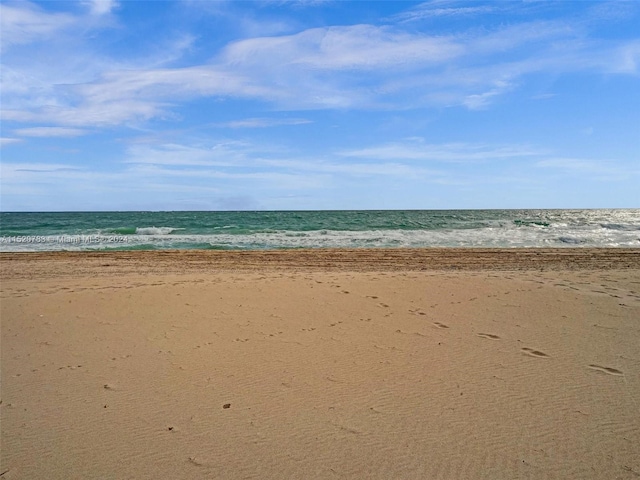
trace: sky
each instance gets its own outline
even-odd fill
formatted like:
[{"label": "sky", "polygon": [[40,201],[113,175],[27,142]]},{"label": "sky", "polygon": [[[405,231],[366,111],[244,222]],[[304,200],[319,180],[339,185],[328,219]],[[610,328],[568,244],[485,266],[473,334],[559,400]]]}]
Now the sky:
[{"label": "sky", "polygon": [[0,211],[435,209],[516,208],[639,208],[640,202],[640,2],[634,1],[352,1],[110,1],[20,1],[0,1],[1,80]]}]

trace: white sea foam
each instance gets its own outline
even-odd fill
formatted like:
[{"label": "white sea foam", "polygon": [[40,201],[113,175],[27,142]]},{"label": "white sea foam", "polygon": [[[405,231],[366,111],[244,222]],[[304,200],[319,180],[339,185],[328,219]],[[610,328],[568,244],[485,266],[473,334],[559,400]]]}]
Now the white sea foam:
[{"label": "white sea foam", "polygon": [[474,229],[412,230],[383,230],[349,231],[322,230],[310,231],[282,231],[247,234],[183,235],[173,235],[163,238],[149,236],[136,238],[136,243],[154,244],[159,248],[188,248],[188,245],[208,245],[214,248],[266,249],[271,248],[355,248],[378,247],[497,247],[505,248],[520,247],[640,247],[640,232],[628,230],[611,230],[599,226],[588,228],[576,228],[565,226],[556,228],[535,226],[519,228],[490,227]]},{"label": "white sea foam", "polygon": [[184,230],[180,228],[166,227],[157,227],[136,227],[136,235],[168,235],[174,232],[180,230]]}]

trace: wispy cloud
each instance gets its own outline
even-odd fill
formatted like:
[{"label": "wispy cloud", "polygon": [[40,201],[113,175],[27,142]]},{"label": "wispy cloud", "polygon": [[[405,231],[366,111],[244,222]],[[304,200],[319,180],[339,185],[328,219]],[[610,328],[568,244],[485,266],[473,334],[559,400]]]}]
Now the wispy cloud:
[{"label": "wispy cloud", "polygon": [[48,13],[28,2],[11,4],[0,4],[0,29],[2,33],[0,39],[2,52],[12,46],[45,40],[57,32],[69,27],[75,23],[76,19],[73,15],[65,13]]},{"label": "wispy cloud", "polygon": [[91,14],[96,15],[103,15],[111,13],[114,9],[118,7],[118,2],[114,0],[87,0],[82,3],[89,7]]},{"label": "wispy cloud", "polygon": [[[623,181],[640,172],[627,170],[622,163],[611,160],[604,161],[554,156],[544,149],[525,145],[509,144],[498,145],[469,143],[429,144],[419,137],[388,144],[345,151],[326,152],[320,155],[292,151],[287,155],[274,153],[270,147],[234,141],[188,144],[151,143],[130,145],[123,161],[110,171],[105,172],[66,163],[22,162],[1,162],[0,167],[4,196],[12,196],[14,203],[24,196],[51,199],[49,208],[101,208],[100,195],[117,199],[127,194],[129,207],[200,205],[204,208],[224,208],[224,199],[251,199],[252,208],[271,208],[282,205],[278,199],[301,194],[311,197],[304,201],[313,201],[313,192],[326,192],[335,189],[343,193],[360,187],[383,191],[398,182],[405,186],[413,183],[425,186],[481,190],[501,185],[528,187],[543,186],[547,183],[543,170],[550,169],[572,178],[617,181]],[[91,192],[95,205],[80,204],[86,192]],[[272,199],[266,205],[254,199]],[[476,166],[471,170],[462,166]]]},{"label": "wispy cloud", "polygon": [[109,19],[104,19],[117,7],[118,3],[112,0],[91,0],[82,2],[87,8],[87,14],[50,12],[28,1],[0,4],[0,28],[2,32],[0,39],[0,47],[3,52],[14,46],[46,41],[63,32],[74,33],[84,32],[89,28],[100,28],[109,24]]},{"label": "wispy cloud", "polygon": [[[170,64],[191,48],[198,39],[192,35],[177,36],[168,52],[137,67],[99,56],[81,55],[83,67],[70,66],[47,73],[34,71],[34,64],[20,65],[16,62],[3,65],[2,89],[12,96],[3,106],[2,119],[9,121],[48,124],[64,127],[130,125],[154,119],[174,120],[180,118],[173,112],[182,102],[204,97],[257,100],[282,110],[337,109],[403,109],[436,106],[461,106],[470,109],[488,108],[499,98],[517,90],[528,75],[550,72],[554,75],[582,71],[624,74],[638,74],[640,61],[639,41],[601,42],[585,39],[585,32],[563,21],[522,21],[488,30],[464,30],[446,35],[418,33],[399,24],[380,26],[363,24],[305,29],[297,33],[248,38],[228,43],[206,63],[171,69]],[[3,38],[15,43],[40,41],[81,21],[82,15],[51,13],[26,3],[3,5]],[[430,2],[408,12],[456,15],[474,13],[473,9],[495,8],[491,5],[463,7],[451,2]],[[259,128],[277,124],[260,118],[226,122],[230,128]],[[117,3],[106,1],[88,4],[93,14],[111,15]]]},{"label": "wispy cloud", "polygon": [[633,74],[637,75],[640,70],[640,41],[633,41],[617,47],[613,51],[613,60],[610,64],[610,69],[611,73],[629,74]]},{"label": "wispy cloud", "polygon": [[77,137],[91,133],[87,130],[74,128],[54,127],[33,127],[27,128],[17,129],[13,131],[13,134],[24,137]]},{"label": "wispy cloud", "polygon": [[539,149],[520,145],[490,145],[463,143],[443,144],[429,144],[420,138],[412,138],[404,141],[340,152],[341,156],[383,160],[395,160],[465,163],[470,162],[486,162],[504,159],[513,159],[525,157],[535,157],[545,153]]},{"label": "wispy cloud", "polygon": [[467,95],[462,102],[465,106],[472,110],[480,109],[488,107],[493,98],[502,94],[512,88],[512,84],[506,81],[496,81],[494,87],[482,93]]},{"label": "wispy cloud", "polygon": [[301,172],[312,172],[336,175],[342,178],[357,177],[355,178],[370,177],[396,177],[405,178],[409,177],[414,178],[428,178],[433,179],[444,174],[440,171],[436,170],[399,162],[393,162],[361,163],[357,162],[343,163],[336,160],[328,161],[324,159],[311,158],[303,160],[260,160],[258,163],[263,166],[283,168]]},{"label": "wispy cloud", "polygon": [[238,120],[215,124],[216,127],[241,128],[264,128],[281,126],[292,125],[300,125],[314,123],[310,120],[299,118],[293,118],[289,119],[285,118],[246,118],[248,119]]},{"label": "wispy cloud", "polygon": [[2,147],[8,145],[19,143],[23,141],[23,139],[10,137],[0,137],[0,147]]},{"label": "wispy cloud", "polygon": [[229,45],[222,54],[223,62],[229,65],[274,67],[278,69],[284,66],[325,70],[368,70],[394,66],[410,68],[419,65],[438,63],[454,58],[461,53],[462,47],[451,38],[412,34],[385,27],[378,27],[370,25],[347,26],[309,29],[294,35],[275,37],[267,37],[244,40]]},{"label": "wispy cloud", "polygon": [[125,163],[176,166],[227,167],[247,166],[249,162],[248,157],[251,148],[238,142],[220,142],[209,145],[197,145],[171,144],[165,143],[150,145],[133,145],[128,148]]},{"label": "wispy cloud", "polygon": [[354,177],[396,176],[403,177],[410,176],[430,177],[441,176],[440,171],[406,162],[407,158],[399,157],[378,158],[366,157],[359,161],[344,162],[345,153],[327,153],[322,156],[305,156],[295,152],[275,152],[270,148],[238,142],[219,142],[209,146],[203,145],[162,144],[148,145],[131,145],[124,162],[128,164],[152,166],[153,170],[170,168],[173,173],[176,167],[193,167],[188,175],[200,173],[212,175],[211,171],[216,171],[215,176],[230,175],[249,175],[248,171],[255,172],[273,172],[286,175],[302,175],[313,174],[339,176],[343,178]]},{"label": "wispy cloud", "polygon": [[503,8],[494,3],[493,5],[482,5],[481,2],[476,2],[476,5],[468,6],[468,3],[458,1],[442,0],[436,0],[422,3],[403,12],[394,16],[393,20],[403,22],[416,21],[438,17],[451,17],[476,15],[490,13],[501,10]]}]

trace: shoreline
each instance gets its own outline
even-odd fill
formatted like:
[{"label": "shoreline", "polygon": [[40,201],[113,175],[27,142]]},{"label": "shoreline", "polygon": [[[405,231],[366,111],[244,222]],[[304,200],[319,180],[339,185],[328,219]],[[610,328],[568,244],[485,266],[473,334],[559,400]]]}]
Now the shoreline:
[{"label": "shoreline", "polygon": [[260,271],[277,270],[344,272],[443,271],[472,271],[617,270],[640,269],[640,249],[622,248],[515,248],[509,249],[487,248],[375,248],[369,249],[314,249],[237,251],[233,250],[184,250],[69,252],[0,252],[0,279],[52,278],[86,276],[113,276],[127,274],[183,274],[234,271]]}]

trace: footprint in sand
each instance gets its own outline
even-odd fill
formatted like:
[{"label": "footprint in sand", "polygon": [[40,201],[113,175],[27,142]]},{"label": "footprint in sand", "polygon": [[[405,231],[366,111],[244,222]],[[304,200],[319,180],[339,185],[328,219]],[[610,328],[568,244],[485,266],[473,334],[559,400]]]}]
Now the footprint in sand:
[{"label": "footprint in sand", "polygon": [[534,357],[541,358],[550,358],[548,357],[550,356],[545,353],[531,348],[525,347],[521,350],[526,354]]},{"label": "footprint in sand", "polygon": [[434,324],[436,327],[445,329],[449,328],[449,326],[439,322],[434,322]]},{"label": "footprint in sand", "polygon": [[623,375],[623,372],[619,370],[609,367],[602,366],[593,364],[589,364],[588,367],[597,371],[598,371],[612,375],[621,376]]},{"label": "footprint in sand", "polygon": [[498,335],[485,333],[479,333],[476,335],[483,338],[492,339],[500,339],[500,337]]},{"label": "footprint in sand", "polygon": [[190,456],[189,455],[188,460],[191,464],[196,466],[199,467],[204,467],[208,466],[208,463],[198,458],[193,456]]}]

